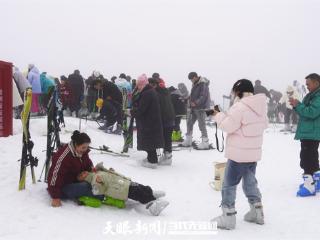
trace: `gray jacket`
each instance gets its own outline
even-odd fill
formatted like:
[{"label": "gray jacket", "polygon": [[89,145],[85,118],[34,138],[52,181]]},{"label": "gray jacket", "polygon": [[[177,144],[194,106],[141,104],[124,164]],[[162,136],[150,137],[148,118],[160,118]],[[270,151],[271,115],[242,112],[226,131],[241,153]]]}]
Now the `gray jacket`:
[{"label": "gray jacket", "polygon": [[192,109],[201,110],[209,109],[211,100],[210,95],[209,89],[209,85],[210,81],[206,78],[204,77],[200,77],[199,81],[194,84],[193,85],[191,91],[190,97],[190,101],[196,104],[196,106],[194,107],[192,107]]},{"label": "gray jacket", "polygon": [[31,88],[31,86],[29,82],[23,75],[19,70],[19,69],[15,67],[14,70],[13,77],[16,84],[18,88],[20,94],[24,92],[27,88]]}]

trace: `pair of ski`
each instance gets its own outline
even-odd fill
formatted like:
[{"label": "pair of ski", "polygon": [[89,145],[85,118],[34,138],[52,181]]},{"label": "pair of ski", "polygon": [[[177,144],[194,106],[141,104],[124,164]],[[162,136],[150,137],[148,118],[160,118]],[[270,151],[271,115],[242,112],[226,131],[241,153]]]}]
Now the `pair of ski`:
[{"label": "pair of ski", "polygon": [[198,147],[199,143],[195,141],[193,141],[191,146],[184,146],[182,143],[175,145],[172,146],[172,150],[174,151],[187,150],[191,151],[192,149],[197,150],[213,150],[215,149],[212,144],[209,144],[209,148],[207,149],[201,149]]},{"label": "pair of ski", "polygon": [[30,112],[32,100],[32,90],[28,88],[25,92],[24,99],[24,104],[21,116],[23,130],[22,145],[23,143],[22,150],[22,156],[20,160],[21,161],[20,168],[19,190],[21,190],[25,189],[27,167],[30,166],[31,170],[32,182],[34,184],[36,183],[36,179],[34,169],[34,167],[37,167],[38,163],[38,159],[32,155],[32,150],[34,146],[34,143],[32,142],[29,130]]},{"label": "pair of ski", "polygon": [[47,183],[48,174],[51,163],[53,153],[62,145],[59,132],[61,132],[60,125],[65,126],[63,114],[59,96],[56,87],[51,87],[48,92],[49,100],[47,106],[47,141],[46,156],[46,160],[44,165],[40,176],[38,180],[40,183],[43,173],[45,173],[44,180]]},{"label": "pair of ski", "polygon": [[92,150],[100,151],[102,154],[106,154],[118,157],[129,157],[129,155],[124,153],[121,153],[110,150],[109,146],[103,145],[98,147],[88,147]]}]

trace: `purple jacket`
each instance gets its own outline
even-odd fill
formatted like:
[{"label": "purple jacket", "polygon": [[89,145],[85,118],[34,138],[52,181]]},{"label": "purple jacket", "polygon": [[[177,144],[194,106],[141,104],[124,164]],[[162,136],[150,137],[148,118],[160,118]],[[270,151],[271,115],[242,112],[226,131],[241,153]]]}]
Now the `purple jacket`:
[{"label": "purple jacket", "polygon": [[32,87],[32,93],[39,94],[43,93],[42,92],[41,89],[40,74],[39,70],[35,67],[33,67],[28,74],[27,78]]}]

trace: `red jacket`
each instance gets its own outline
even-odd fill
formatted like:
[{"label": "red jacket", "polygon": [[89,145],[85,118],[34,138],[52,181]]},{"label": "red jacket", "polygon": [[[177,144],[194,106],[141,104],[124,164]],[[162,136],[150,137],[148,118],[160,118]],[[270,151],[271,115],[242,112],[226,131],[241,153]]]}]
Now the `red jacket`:
[{"label": "red jacket", "polygon": [[62,198],[62,189],[65,185],[77,182],[77,176],[83,171],[91,171],[93,167],[93,164],[89,157],[88,152],[84,154],[81,158],[76,156],[73,147],[71,143],[70,143],[60,148],[52,157],[52,163],[48,175],[48,192],[52,198]]}]

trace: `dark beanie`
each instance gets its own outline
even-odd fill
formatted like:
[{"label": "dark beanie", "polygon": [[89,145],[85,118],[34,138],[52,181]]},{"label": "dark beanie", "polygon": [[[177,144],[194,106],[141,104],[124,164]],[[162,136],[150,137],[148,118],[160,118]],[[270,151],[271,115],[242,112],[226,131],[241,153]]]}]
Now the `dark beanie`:
[{"label": "dark beanie", "polygon": [[241,79],[237,81],[233,86],[232,90],[235,92],[239,92],[241,96],[244,92],[254,93],[254,89],[253,85],[251,81],[246,79]]},{"label": "dark beanie", "polygon": [[190,72],[188,75],[188,79],[191,80],[195,77],[198,77],[198,74],[195,72]]},{"label": "dark beanie", "polygon": [[153,73],[152,76],[152,78],[156,79],[154,80],[159,80],[160,78],[160,74],[158,73]]}]

